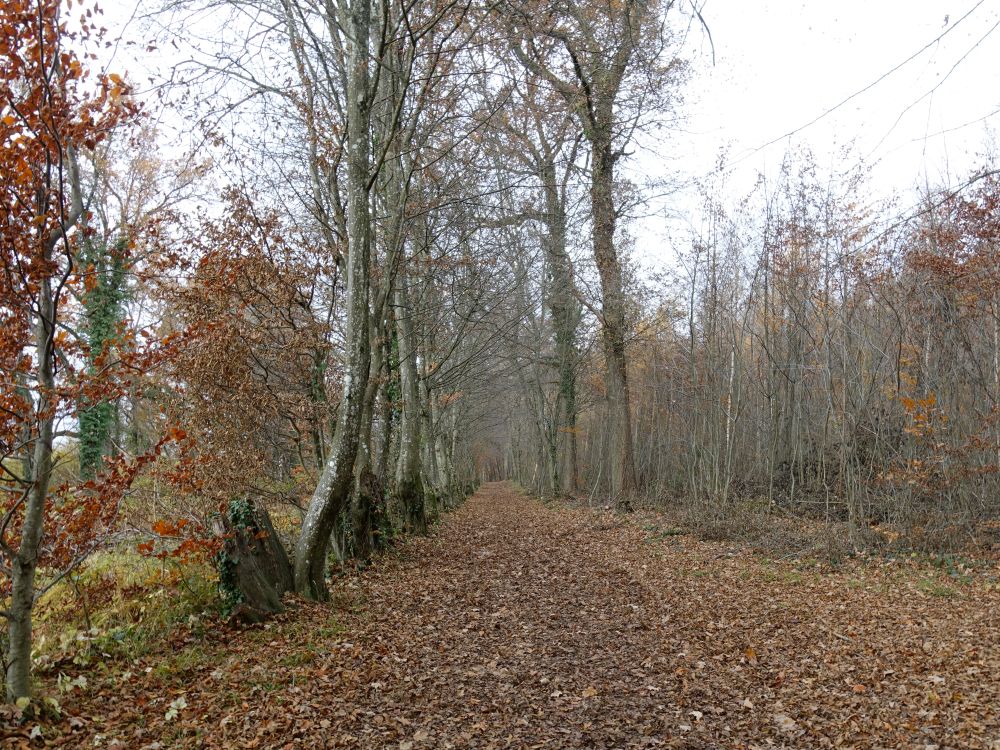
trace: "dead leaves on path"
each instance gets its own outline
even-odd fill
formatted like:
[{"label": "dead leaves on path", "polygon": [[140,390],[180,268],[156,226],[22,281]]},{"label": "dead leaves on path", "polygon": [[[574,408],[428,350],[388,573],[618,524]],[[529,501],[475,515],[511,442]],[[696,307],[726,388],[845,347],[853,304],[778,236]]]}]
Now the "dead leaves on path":
[{"label": "dead leaves on path", "polygon": [[[168,653],[176,670],[162,675],[159,663],[112,688],[92,679],[95,690],[68,708],[85,721],[83,727],[46,727],[52,745],[120,747],[308,748],[764,748],[879,747],[1000,748],[1000,595],[984,581],[970,581],[955,596],[937,596],[920,583],[922,574],[904,566],[872,566],[834,574],[763,560],[743,550],[677,536],[651,538],[638,523],[578,510],[547,507],[491,484],[445,520],[430,538],[414,539],[366,573],[341,580],[336,610],[307,604],[268,627],[216,635],[190,663]],[[171,720],[165,716],[180,696],[185,703]]]}]

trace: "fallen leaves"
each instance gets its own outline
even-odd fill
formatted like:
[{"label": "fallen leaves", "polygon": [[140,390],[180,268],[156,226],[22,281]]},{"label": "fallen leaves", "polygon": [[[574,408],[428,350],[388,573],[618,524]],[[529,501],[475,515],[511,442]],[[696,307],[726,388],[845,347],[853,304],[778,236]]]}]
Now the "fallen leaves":
[{"label": "fallen leaves", "polygon": [[187,708],[187,703],[185,697],[182,696],[172,701],[164,715],[165,721],[171,721],[177,718],[178,715],[181,710]]},{"label": "fallen leaves", "polygon": [[[987,747],[1000,738],[1000,653],[999,595],[987,589],[945,601],[913,596],[897,572],[816,573],[792,581],[786,570],[743,551],[720,556],[719,546],[673,535],[668,546],[650,547],[638,525],[580,510],[543,505],[491,484],[433,529],[431,537],[412,539],[363,574],[341,577],[334,593],[341,610],[303,603],[273,624],[221,633],[199,661],[165,682],[131,664],[135,676],[102,692],[96,685],[68,694],[67,711],[94,719],[72,732],[65,723],[43,730],[46,737],[62,730],[63,744],[91,746],[99,734],[104,745],[231,748],[319,747],[424,750],[428,748],[869,747]],[[165,715],[182,695],[186,703],[169,722]]]},{"label": "fallen leaves", "polygon": [[790,717],[784,714],[776,713],[771,717],[780,730],[784,732],[794,732],[798,727],[797,723]]}]

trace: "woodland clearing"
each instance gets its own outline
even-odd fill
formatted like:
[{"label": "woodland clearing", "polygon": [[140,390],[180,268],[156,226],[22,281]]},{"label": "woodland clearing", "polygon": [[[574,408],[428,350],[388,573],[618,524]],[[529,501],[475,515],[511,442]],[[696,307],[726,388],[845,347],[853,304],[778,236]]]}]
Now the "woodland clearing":
[{"label": "woodland clearing", "polygon": [[361,573],[344,574],[334,586],[331,606],[300,601],[284,615],[260,627],[211,629],[203,639],[178,630],[155,652],[132,664],[112,663],[64,700],[62,720],[39,728],[28,722],[6,738],[11,747],[416,748],[624,748],[883,747],[996,748],[1000,739],[1000,629],[996,572],[988,567],[956,577],[913,560],[849,562],[836,571],[805,560],[772,561],[746,548],[659,531],[632,516],[542,503],[503,483],[488,484],[423,537],[411,537]]}]

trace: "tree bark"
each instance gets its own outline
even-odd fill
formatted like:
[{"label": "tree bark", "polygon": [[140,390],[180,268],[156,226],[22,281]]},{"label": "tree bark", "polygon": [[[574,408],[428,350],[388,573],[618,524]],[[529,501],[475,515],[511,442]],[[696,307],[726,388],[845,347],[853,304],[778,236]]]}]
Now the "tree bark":
[{"label": "tree bark", "polygon": [[369,198],[370,142],[369,42],[371,19],[371,9],[368,0],[355,0],[346,11],[345,26],[349,28],[350,46],[347,99],[348,155],[348,244],[347,303],[348,307],[346,351],[347,364],[334,444],[310,503],[296,547],[294,576],[296,591],[309,598],[324,600],[328,594],[325,582],[325,566],[330,536],[337,518],[348,499],[352,485],[370,364],[369,317],[369,263],[371,236]]},{"label": "tree bark", "polygon": [[282,595],[294,587],[292,568],[284,548],[274,529],[266,509],[248,500],[230,504],[228,513],[221,522],[221,532],[225,534],[222,554],[217,558],[222,596],[235,599],[230,618],[251,622],[261,622],[271,615],[283,611]]},{"label": "tree bark", "polygon": [[[32,613],[34,601],[34,585],[42,534],[44,509],[48,494],[53,462],[54,417],[47,402],[55,387],[53,360],[54,346],[55,302],[50,278],[46,277],[40,281],[38,297],[38,310],[35,322],[35,347],[40,395],[36,411],[38,418],[38,433],[35,439],[30,464],[31,472],[20,542],[12,567],[12,590],[8,618],[8,648],[5,680],[7,700],[14,703],[18,698],[30,695],[32,632]],[[46,255],[51,257],[51,248]]]},{"label": "tree bark", "polygon": [[576,338],[580,315],[580,306],[573,293],[574,285],[572,264],[566,249],[566,227],[567,221],[564,196],[560,192],[554,155],[550,149],[546,149],[541,171],[546,207],[545,219],[546,229],[545,249],[551,274],[551,280],[548,298],[555,338],[558,375],[558,385],[555,424],[557,441],[561,446],[562,461],[555,461],[556,470],[553,479],[553,490],[571,493],[576,490],[576,373],[577,361]]},{"label": "tree bark", "polygon": [[[351,531],[353,538],[353,552],[355,557],[361,560],[370,560],[374,549],[374,536],[384,500],[380,485],[372,471],[372,428],[374,420],[375,404],[384,362],[383,355],[384,349],[378,335],[373,335],[371,343],[370,374],[364,396],[358,451],[355,462],[355,478],[351,506]],[[380,312],[373,323],[381,330],[380,321],[385,319]],[[385,306],[376,304],[380,310]]]},{"label": "tree bark", "polygon": [[404,267],[399,273],[394,294],[396,311],[395,316],[399,348],[399,367],[402,402],[402,414],[399,437],[399,456],[396,475],[396,492],[398,502],[403,511],[405,527],[409,531],[422,533],[426,531],[425,501],[421,471],[421,420],[419,382],[416,358],[417,354],[409,299],[407,271]]},{"label": "tree bark", "polygon": [[592,171],[591,194],[594,255],[600,278],[603,302],[602,309],[602,340],[606,363],[606,387],[609,416],[609,432],[611,451],[610,469],[611,493],[621,502],[636,489],[625,343],[626,333],[625,304],[621,266],[614,244],[616,217],[613,196],[615,155],[612,147],[609,124],[606,132],[595,133],[592,139]]}]

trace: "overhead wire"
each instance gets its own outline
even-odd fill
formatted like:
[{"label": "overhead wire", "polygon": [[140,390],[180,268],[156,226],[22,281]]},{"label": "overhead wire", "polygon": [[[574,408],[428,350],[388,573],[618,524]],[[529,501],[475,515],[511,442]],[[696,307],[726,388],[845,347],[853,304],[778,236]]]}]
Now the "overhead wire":
[{"label": "overhead wire", "polygon": [[[985,4],[987,0],[978,0],[972,7],[939,34],[916,51],[869,83],[839,101],[808,121],[777,136],[724,163],[721,170],[717,167],[696,177],[685,180],[682,185],[676,185],[665,192],[649,196],[648,200],[653,201],[673,195],[686,188],[690,187],[719,172],[731,173],[734,168],[767,148],[792,137],[830,116],[852,101],[874,88],[938,44],[948,35],[970,18],[975,12]],[[997,27],[995,26],[956,63],[948,75]]]},{"label": "overhead wire", "polygon": [[877,151],[897,126],[904,116],[922,101],[936,92],[951,76],[960,65],[991,35],[1000,27],[1000,19],[998,19],[983,36],[982,36],[953,64],[944,77],[925,93],[905,107],[900,113],[893,124],[869,153],[869,157]]},{"label": "overhead wire", "polygon": [[852,93],[810,120],[760,145],[733,161],[728,166],[734,166],[767,148],[791,137],[819,122],[860,96],[866,93],[919,57],[925,52],[939,43],[946,36],[955,30],[984,4],[987,0],[978,0],[975,5],[937,36],[915,52],[868,84]]}]

